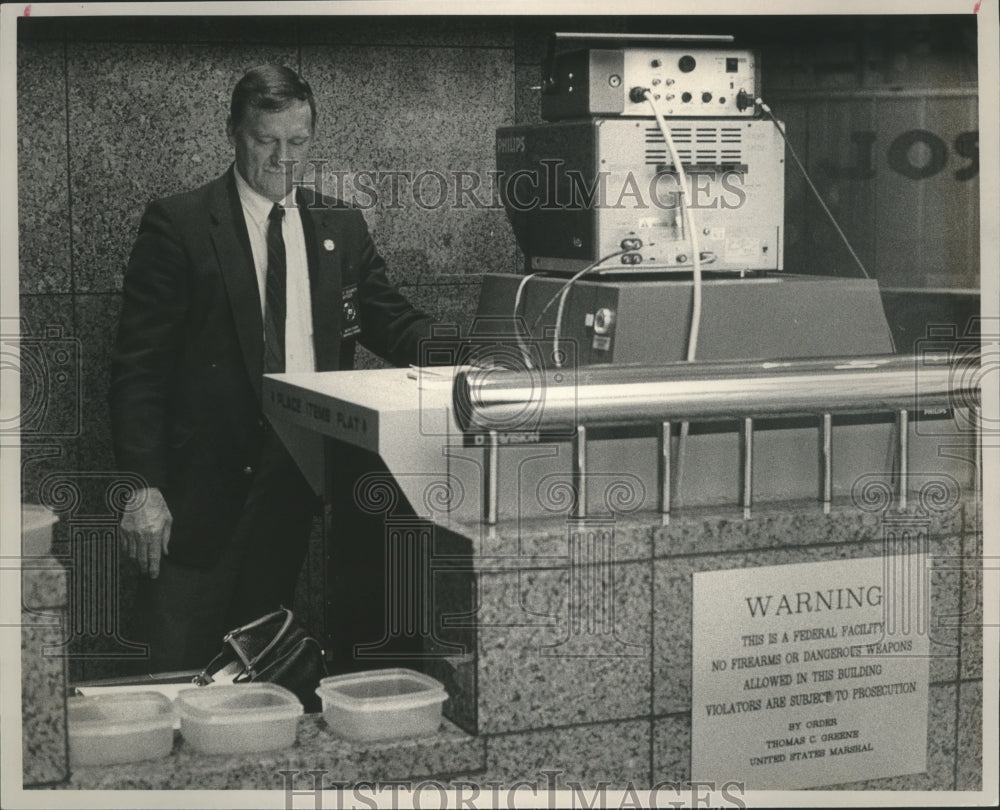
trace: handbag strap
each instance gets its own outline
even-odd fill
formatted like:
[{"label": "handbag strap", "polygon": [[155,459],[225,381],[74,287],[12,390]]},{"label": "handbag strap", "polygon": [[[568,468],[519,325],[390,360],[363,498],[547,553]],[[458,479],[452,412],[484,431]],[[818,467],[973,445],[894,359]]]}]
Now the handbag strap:
[{"label": "handbag strap", "polygon": [[192,678],[192,683],[198,686],[205,686],[214,682],[210,673],[218,670],[214,667],[220,660],[227,656],[228,650],[224,647],[209,663],[201,672]]},{"label": "handbag strap", "polygon": [[[286,608],[281,609],[251,622],[226,634],[223,640],[233,648],[243,663],[249,675],[254,677],[256,664],[272,651],[285,635],[290,627],[294,618],[292,611]],[[236,637],[241,633],[254,628],[268,621],[281,612],[286,614],[281,628],[277,631],[268,643],[257,655],[250,659]]]}]

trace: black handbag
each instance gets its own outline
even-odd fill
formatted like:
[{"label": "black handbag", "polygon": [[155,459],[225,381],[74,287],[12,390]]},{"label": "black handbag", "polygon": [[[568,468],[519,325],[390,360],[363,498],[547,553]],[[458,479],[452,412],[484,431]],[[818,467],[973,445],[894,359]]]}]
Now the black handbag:
[{"label": "black handbag", "polygon": [[267,682],[279,685],[293,692],[303,705],[305,712],[320,712],[321,702],[315,691],[320,681],[327,673],[323,651],[318,641],[307,633],[289,609],[283,608],[230,631],[224,636],[222,649],[192,682],[199,686],[209,685],[220,672],[236,675],[232,682]]}]

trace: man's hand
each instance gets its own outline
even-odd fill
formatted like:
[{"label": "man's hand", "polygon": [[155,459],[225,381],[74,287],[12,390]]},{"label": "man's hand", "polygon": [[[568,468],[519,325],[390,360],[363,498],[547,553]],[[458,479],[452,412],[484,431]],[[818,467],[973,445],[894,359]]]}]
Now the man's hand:
[{"label": "man's hand", "polygon": [[155,579],[158,575],[160,567],[161,554],[167,552],[169,543],[172,517],[159,488],[149,488],[135,491],[127,506],[121,522],[121,528],[125,549],[129,557],[138,561],[141,572]]}]

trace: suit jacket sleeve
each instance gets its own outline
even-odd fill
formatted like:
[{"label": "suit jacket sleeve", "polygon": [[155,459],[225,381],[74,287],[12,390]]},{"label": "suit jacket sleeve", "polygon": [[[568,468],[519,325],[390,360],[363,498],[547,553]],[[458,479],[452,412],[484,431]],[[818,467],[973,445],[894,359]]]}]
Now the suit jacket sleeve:
[{"label": "suit jacket sleeve", "polygon": [[412,305],[388,280],[385,263],[376,248],[360,211],[354,210],[362,229],[361,254],[359,263],[358,298],[361,332],[359,339],[365,347],[397,366],[421,363],[421,342],[430,335],[434,318]]},{"label": "suit jacket sleeve", "polygon": [[187,306],[187,260],[166,210],[158,203],[152,203],[144,214],[124,279],[122,305],[117,338],[112,354],[110,396],[111,422],[116,461],[120,469],[137,473],[145,478],[148,486],[165,487],[169,436],[169,394],[176,363],[181,351]]}]

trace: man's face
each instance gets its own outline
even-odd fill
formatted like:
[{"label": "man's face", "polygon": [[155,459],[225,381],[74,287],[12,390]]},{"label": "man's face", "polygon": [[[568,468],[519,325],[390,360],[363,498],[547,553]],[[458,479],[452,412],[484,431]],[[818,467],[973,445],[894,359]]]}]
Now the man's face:
[{"label": "man's face", "polygon": [[[293,185],[301,180],[313,133],[311,110],[307,101],[299,101],[280,111],[266,111],[253,108],[248,109],[238,127],[234,128],[231,121],[228,128],[229,139],[235,150],[235,163],[242,176],[255,191],[275,202],[282,200],[291,190]],[[286,161],[295,161],[290,170]]]}]

